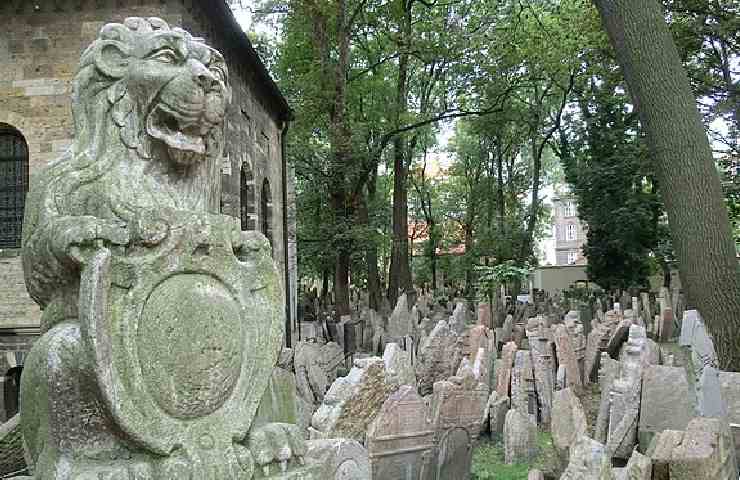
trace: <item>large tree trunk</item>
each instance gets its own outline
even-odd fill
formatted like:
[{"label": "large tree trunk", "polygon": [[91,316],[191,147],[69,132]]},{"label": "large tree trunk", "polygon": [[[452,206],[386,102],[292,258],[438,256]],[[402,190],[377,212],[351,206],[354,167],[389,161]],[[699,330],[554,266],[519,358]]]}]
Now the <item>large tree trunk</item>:
[{"label": "large tree trunk", "polygon": [[709,143],[685,72],[665,21],[661,5],[655,0],[594,0],[623,70],[630,92],[641,118],[658,175],[667,212],[680,274],[690,304],[700,310],[714,338],[721,369],[740,371],[740,281],[740,273],[726,208],[723,201],[721,186]]},{"label": "large tree trunk", "polygon": [[[335,308],[338,316],[346,315],[350,314],[349,280],[349,276],[351,260],[350,257],[351,249],[350,245],[344,244],[337,244],[335,261],[334,280]],[[340,225],[345,224],[349,221],[351,217],[348,213],[344,200],[347,194],[341,189],[336,187],[335,194],[332,198],[332,202],[335,215],[335,223]]]},{"label": "large tree trunk", "polygon": [[531,141],[532,145],[533,168],[532,173],[532,188],[530,210],[527,222],[527,225],[519,256],[521,261],[527,261],[533,254],[534,238],[534,234],[540,210],[539,190],[541,181],[541,166],[542,148],[538,147],[536,138],[533,136]]},{"label": "large tree trunk", "polygon": [[[380,308],[381,296],[381,284],[378,266],[378,258],[377,245],[373,240],[366,243],[366,251],[368,298],[369,307],[377,312]],[[376,192],[376,174],[372,173],[368,179],[367,190],[367,194],[360,208],[360,222],[370,227],[369,208],[374,203]]]},{"label": "large tree trunk", "polygon": [[[407,166],[407,142],[404,137],[398,136],[393,140],[394,154],[394,181],[393,204],[393,238],[388,288],[388,298],[391,305],[395,305],[400,290],[405,291],[411,286],[411,277],[409,264],[408,223]],[[411,5],[402,0],[404,12],[400,50],[396,104],[397,114],[397,124],[399,127],[407,110],[408,94],[409,42],[411,30]]]}]

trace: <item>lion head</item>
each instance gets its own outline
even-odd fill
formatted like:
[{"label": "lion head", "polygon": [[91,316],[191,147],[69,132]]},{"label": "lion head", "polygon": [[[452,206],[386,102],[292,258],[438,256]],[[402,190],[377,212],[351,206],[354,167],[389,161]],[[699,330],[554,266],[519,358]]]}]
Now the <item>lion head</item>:
[{"label": "lion head", "polygon": [[185,166],[201,161],[220,146],[219,135],[230,96],[228,85],[228,70],[222,55],[203,41],[178,28],[171,28],[161,19],[128,18],[123,24],[107,24],[102,28],[98,37],[82,55],[78,74],[75,80],[73,100],[77,143],[84,147],[93,145],[97,139],[108,136],[96,129],[112,120],[124,145],[145,159],[155,156],[158,149],[164,148],[170,161]]},{"label": "lion head", "polygon": [[[129,18],[122,23],[106,24],[91,45],[83,52],[73,86],[72,106],[76,136],[69,150],[34,177],[27,201],[23,243],[29,289],[40,304],[45,305],[60,285],[69,283],[68,268],[77,269],[53,258],[37,261],[48,250],[46,243],[58,217],[89,216],[133,226],[142,218],[151,218],[157,224],[169,225],[170,212],[175,210],[199,213],[218,212],[220,193],[220,170],[226,109],[230,99],[227,68],[222,55],[199,39],[157,18]],[[142,242],[152,236],[142,227],[140,234]],[[76,302],[72,294],[68,304]]]}]

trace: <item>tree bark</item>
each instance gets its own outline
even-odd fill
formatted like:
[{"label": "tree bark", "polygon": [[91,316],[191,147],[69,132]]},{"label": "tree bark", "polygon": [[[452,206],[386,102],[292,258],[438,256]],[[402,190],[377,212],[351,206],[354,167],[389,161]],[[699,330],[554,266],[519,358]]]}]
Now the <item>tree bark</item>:
[{"label": "tree bark", "polygon": [[689,80],[667,26],[661,6],[656,0],[594,0],[601,15],[643,125],[661,186],[681,278],[690,304],[698,308],[713,336],[722,370],[740,371],[740,280],[740,271],[719,178],[705,130],[690,87]]},{"label": "tree bark", "polygon": [[519,256],[521,261],[527,261],[533,254],[534,234],[540,210],[539,190],[541,181],[541,165],[542,149],[538,147],[536,138],[533,136],[531,142],[533,166],[532,175],[532,188],[530,210],[527,222],[527,225]]},{"label": "tree bark", "polygon": [[[367,272],[368,292],[368,299],[369,307],[377,312],[379,310],[381,302],[381,283],[378,266],[378,257],[377,246],[374,241],[368,241],[366,251]],[[367,226],[372,227],[370,222],[368,209],[374,203],[376,192],[376,172],[373,172],[368,179],[366,199],[364,203],[364,208],[361,212],[362,219]]]},{"label": "tree bark", "polygon": [[[399,135],[393,140],[394,154],[393,228],[393,238],[388,290],[387,295],[391,305],[395,305],[400,291],[405,291],[411,287],[411,277],[409,264],[408,221],[407,160],[407,142],[403,136]],[[411,30],[411,12],[412,4],[404,0],[399,0],[403,6],[402,33],[400,48],[396,104],[397,112],[396,124],[400,127],[407,109],[408,95],[409,46]]]}]

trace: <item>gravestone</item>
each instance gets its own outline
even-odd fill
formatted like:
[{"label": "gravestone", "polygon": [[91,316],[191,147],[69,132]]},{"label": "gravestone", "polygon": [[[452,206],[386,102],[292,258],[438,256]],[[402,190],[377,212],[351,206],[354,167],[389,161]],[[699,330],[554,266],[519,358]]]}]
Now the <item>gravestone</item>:
[{"label": "gravestone", "polygon": [[689,391],[686,373],[683,368],[651,365],[643,372],[641,408],[640,412],[638,437],[642,451],[646,451],[655,433],[665,430],[684,430],[693,415],[689,402]]},{"label": "gravestone", "polygon": [[539,407],[540,419],[543,425],[550,425],[551,420],[552,398],[553,392],[555,385],[555,360],[552,342],[544,332],[542,336],[530,337],[530,352],[534,373],[535,384],[537,395],[537,403]]},{"label": "gravestone", "polygon": [[452,376],[456,372],[461,352],[458,353],[457,337],[450,329],[446,321],[440,321],[420,346],[415,368],[420,394],[426,395],[432,392],[434,383]]},{"label": "gravestone", "polygon": [[621,472],[621,473],[616,476],[616,480],[652,480],[653,467],[651,459],[648,456],[641,454],[636,448],[632,453],[627,464]]},{"label": "gravestone", "polygon": [[390,338],[389,341],[394,341],[407,335],[411,335],[413,332],[413,325],[407,300],[407,295],[404,293],[398,297],[397,303],[388,321],[387,332]]},{"label": "gravestone", "polygon": [[383,360],[377,357],[372,357],[360,360],[355,360],[354,366],[346,377],[339,378],[334,382],[325,396],[324,400],[312,417],[311,428],[311,439],[346,438],[364,442],[368,426],[375,418],[376,414],[393,391],[397,390],[398,384],[391,383],[387,377]]},{"label": "gravestone", "polygon": [[679,339],[679,344],[682,346],[690,346],[693,338],[695,325],[697,321],[699,315],[697,310],[686,310],[683,315],[681,331]]},{"label": "gravestone", "polygon": [[604,445],[586,436],[581,436],[571,450],[568,465],[559,480],[615,480],[611,469],[611,460]]},{"label": "gravestone", "polygon": [[575,351],[571,342],[570,336],[565,325],[556,325],[554,332],[554,338],[558,362],[565,367],[565,386],[572,388],[578,393],[582,390],[583,385],[582,378]]},{"label": "gravestone", "polygon": [[509,397],[505,397],[499,396],[497,392],[493,391],[490,396],[488,402],[489,428],[491,435],[494,440],[500,440],[503,433],[505,418],[510,406],[510,401]]},{"label": "gravestone", "polygon": [[646,334],[644,327],[634,325],[630,327],[628,340],[625,346],[624,353],[620,361],[619,374],[614,380],[608,393],[609,403],[609,423],[606,447],[612,456],[617,458],[628,459],[637,440],[637,428],[640,406],[642,379],[642,373],[644,365],[643,356],[645,352]]},{"label": "gravestone", "polygon": [[463,428],[455,427],[444,432],[439,442],[434,480],[462,479],[470,478],[470,474],[472,459],[472,445],[473,441],[469,431]]},{"label": "gravestone", "polygon": [[537,425],[538,415],[537,400],[535,392],[535,385],[534,376],[532,368],[531,358],[528,351],[520,350],[516,352],[514,366],[511,377],[511,408],[518,410],[526,416],[533,424]]},{"label": "gravestone", "polygon": [[719,373],[719,378],[722,398],[727,409],[727,418],[729,422],[732,435],[735,443],[736,457],[740,454],[740,373],[723,371]]},{"label": "gravestone", "polygon": [[562,459],[567,461],[569,457],[570,448],[583,436],[588,434],[587,420],[580,401],[570,388],[555,392],[552,414],[552,420],[551,429],[553,441],[556,451]]},{"label": "gravestone", "polygon": [[492,316],[491,305],[486,302],[480,302],[478,305],[478,324],[483,326],[487,328],[493,328],[492,320]]},{"label": "gravestone", "polygon": [[403,350],[395,343],[388,343],[386,347],[383,357],[387,379],[388,382],[399,385],[411,385],[416,386],[416,379],[411,359],[410,353]]},{"label": "gravestone", "polygon": [[512,370],[517,350],[517,346],[514,342],[510,342],[503,346],[501,362],[497,365],[497,379],[496,390],[499,395],[503,397],[509,397]]},{"label": "gravestone", "polygon": [[388,398],[379,411],[377,416],[369,428],[367,438],[373,480],[395,479],[400,480],[415,480],[426,479],[432,467],[432,458],[434,451],[434,427],[429,419],[424,399],[418,395],[415,387],[403,386]]},{"label": "gravestone", "polygon": [[[370,479],[370,464],[367,451],[359,442],[345,439],[327,439],[323,440],[315,440],[308,442],[307,456],[325,466],[325,473],[320,480],[366,480]],[[290,477],[290,480],[303,480],[303,476]],[[274,477],[281,479],[283,477]]]},{"label": "gravestone", "polygon": [[[599,376],[599,386],[601,392],[610,392],[613,384],[619,372],[619,362],[610,358],[606,352],[602,352],[600,361]],[[601,394],[599,408],[595,429],[594,436],[597,441],[601,443],[606,443],[609,426],[610,402],[610,396],[607,394]]]},{"label": "gravestone", "polygon": [[708,480],[712,479],[733,480],[737,477],[737,465],[734,444],[726,424],[723,420],[709,418],[694,418],[688,425],[683,441],[672,450],[669,468],[671,480]]},{"label": "gravestone", "polygon": [[538,452],[537,435],[537,426],[529,419],[527,415],[516,409],[511,409],[506,414],[503,437],[504,438],[505,464],[521,463],[520,464],[528,463],[535,458]]},{"label": "gravestone", "polygon": [[479,382],[475,379],[471,370],[461,371],[462,377],[451,377],[446,381],[435,382],[431,403],[431,416],[436,432],[435,436],[437,447],[436,480],[442,480],[457,478],[469,478],[473,444],[480,434],[488,398],[488,390],[485,384]]},{"label": "gravestone", "polygon": [[26,360],[23,382],[21,424],[29,458],[35,463],[36,478],[119,478],[233,480],[252,477],[255,471],[280,473],[278,478],[324,478],[319,465],[302,462],[306,447],[298,427],[276,422],[257,427],[253,423],[279,354],[285,327],[281,283],[268,239],[258,232],[241,230],[239,219],[219,214],[219,188],[226,113],[231,95],[224,56],[198,38],[157,18],[130,18],[102,26],[94,42],[83,52],[73,85],[74,140],[69,152],[37,173],[26,200],[23,255],[28,291],[45,311],[41,335]]}]

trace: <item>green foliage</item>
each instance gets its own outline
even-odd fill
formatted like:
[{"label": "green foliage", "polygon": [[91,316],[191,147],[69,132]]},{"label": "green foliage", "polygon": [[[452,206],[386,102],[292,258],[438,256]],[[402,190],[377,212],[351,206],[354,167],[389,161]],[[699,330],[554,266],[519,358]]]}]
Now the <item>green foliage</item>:
[{"label": "green foliage", "polygon": [[488,291],[500,285],[518,281],[524,281],[532,273],[532,267],[526,263],[519,265],[513,259],[497,265],[493,266],[478,265],[475,268],[479,274],[478,279],[479,290]]},{"label": "green foliage", "polygon": [[[662,227],[662,204],[636,114],[625,91],[623,80],[608,53],[596,51],[588,60],[588,76],[578,83],[577,111],[570,115],[566,126],[560,131],[559,154],[563,162],[566,178],[578,199],[580,218],[588,225],[587,238],[584,253],[588,260],[588,274],[590,279],[606,289],[647,286],[647,277],[652,273],[650,256],[660,254],[661,262],[666,263],[670,255],[666,229]],[[662,243],[663,251],[657,248]]]}]

